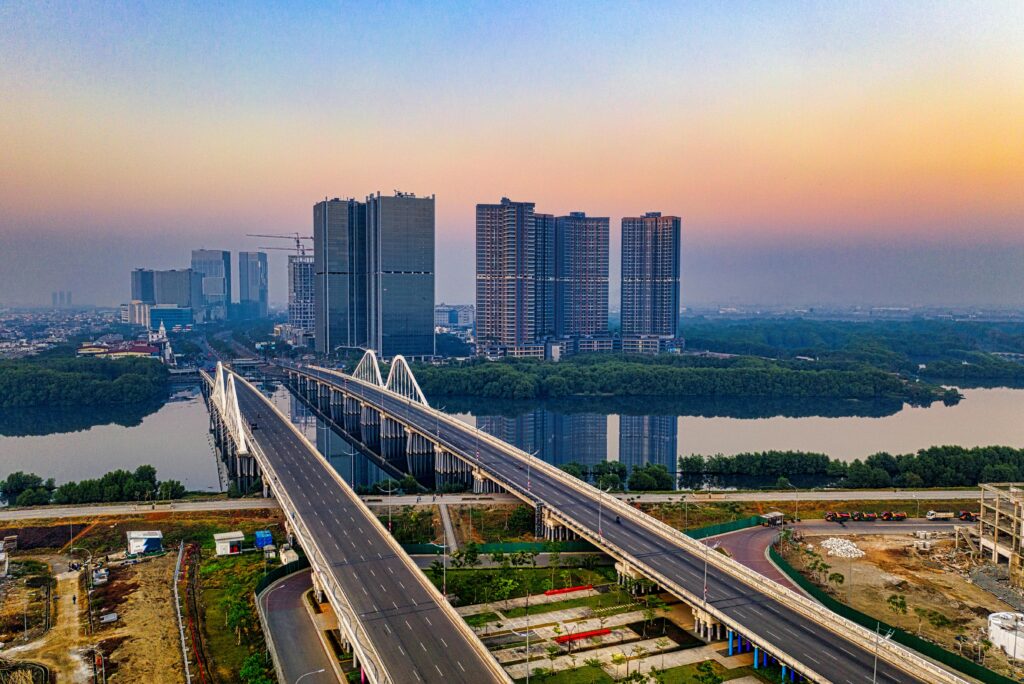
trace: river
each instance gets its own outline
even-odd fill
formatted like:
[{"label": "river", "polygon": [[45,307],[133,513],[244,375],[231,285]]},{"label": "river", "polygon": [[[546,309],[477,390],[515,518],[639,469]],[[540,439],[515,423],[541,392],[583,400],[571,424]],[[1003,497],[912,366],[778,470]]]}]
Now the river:
[{"label": "river", "polygon": [[[964,400],[952,407],[937,403],[928,407],[858,405],[848,406],[822,402],[784,402],[682,403],[648,399],[560,402],[551,404],[445,400],[434,402],[467,421],[555,464],[574,462],[588,465],[607,460],[621,461],[628,466],[652,462],[665,464],[674,472],[677,456],[782,449],[817,451],[848,461],[882,451],[905,453],[935,445],[952,444],[964,446],[1003,445],[1024,448],[1024,389],[963,389]],[[115,468],[133,469],[144,462],[155,466],[161,479],[179,479],[191,490],[219,491],[220,485],[207,431],[208,417],[197,388],[178,391],[171,400],[147,414],[124,410],[60,412],[33,410],[6,413],[0,420],[0,478],[14,470],[27,470],[61,482],[97,476]],[[274,401],[294,418],[349,482],[366,487],[384,476],[382,471],[331,433],[282,387],[277,387]]]}]

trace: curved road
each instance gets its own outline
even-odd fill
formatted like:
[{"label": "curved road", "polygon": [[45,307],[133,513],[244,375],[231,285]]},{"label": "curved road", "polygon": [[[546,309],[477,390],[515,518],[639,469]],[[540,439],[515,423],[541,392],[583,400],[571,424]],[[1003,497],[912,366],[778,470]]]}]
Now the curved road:
[{"label": "curved road", "polygon": [[303,603],[303,595],[312,587],[311,570],[307,569],[287,576],[270,585],[258,598],[259,608],[266,620],[276,659],[286,680],[281,684],[289,684],[301,677],[310,684],[329,684],[337,681],[330,658],[324,649],[317,633],[317,629]]}]

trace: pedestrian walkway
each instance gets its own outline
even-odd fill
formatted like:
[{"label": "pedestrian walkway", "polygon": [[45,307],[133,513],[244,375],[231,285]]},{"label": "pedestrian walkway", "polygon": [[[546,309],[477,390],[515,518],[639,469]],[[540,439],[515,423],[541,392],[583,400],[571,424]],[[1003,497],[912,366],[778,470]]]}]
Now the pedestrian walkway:
[{"label": "pedestrian walkway", "polygon": [[519,607],[544,605],[578,598],[595,596],[601,593],[594,589],[589,589],[569,593],[546,595],[548,594],[539,594],[526,597],[513,598],[506,601],[500,601],[464,606],[456,608],[457,612],[462,616],[466,616],[490,612],[499,612]]},{"label": "pedestrian walkway", "polygon": [[459,544],[449,512],[447,504],[443,503],[438,503],[437,505],[444,530],[445,538],[445,544],[450,545],[449,552],[452,553],[459,551]]}]

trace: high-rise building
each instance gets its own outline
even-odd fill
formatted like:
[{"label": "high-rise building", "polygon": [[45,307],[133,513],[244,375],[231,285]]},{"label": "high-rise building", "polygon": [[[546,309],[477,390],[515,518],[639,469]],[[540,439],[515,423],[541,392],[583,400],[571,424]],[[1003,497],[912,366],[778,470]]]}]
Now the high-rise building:
[{"label": "high-rise building", "polygon": [[244,252],[239,252],[239,310],[242,318],[265,318],[268,314],[268,269],[267,254],[263,252]]},{"label": "high-rise building", "polygon": [[138,268],[132,271],[131,276],[131,300],[152,304],[156,303],[154,288],[154,270]]},{"label": "high-rise building", "polygon": [[340,348],[367,348],[366,301],[366,206],[356,200],[335,198],[317,203],[313,212],[314,234],[314,264],[315,344],[317,353],[329,354]]},{"label": "high-rise building", "polygon": [[609,219],[605,217],[588,217],[582,212],[572,212],[568,215],[556,218],[555,239],[554,291],[555,334],[559,336],[581,336],[600,335],[608,332],[609,238]]},{"label": "high-rise building", "polygon": [[680,240],[681,218],[673,216],[662,216],[660,212],[649,212],[640,217],[622,217],[622,250],[621,311],[623,336],[647,336],[676,337],[678,329],[680,302]]},{"label": "high-rise building", "polygon": [[435,199],[398,192],[394,196],[370,195],[364,203],[351,199],[324,200],[314,206],[314,285],[316,350],[321,353],[331,353],[340,348],[369,348],[386,358],[401,354],[408,357],[432,356],[434,352],[433,332]]},{"label": "high-rise building", "polygon": [[314,301],[314,257],[306,254],[293,254],[288,256],[288,323],[298,336],[312,335],[315,328],[316,315]]},{"label": "high-rise building", "polygon": [[539,341],[556,334],[556,311],[557,307],[556,290],[556,218],[550,214],[535,213],[533,233],[534,250],[533,261],[534,285],[534,337]]},{"label": "high-rise building", "polygon": [[151,271],[152,285],[152,303],[159,305],[171,305],[186,308],[195,307],[198,285],[196,277],[191,269],[175,269],[171,270],[159,270]]},{"label": "high-rise building", "polygon": [[198,249],[192,251],[191,269],[199,279],[201,300],[198,304],[194,303],[197,318],[202,321],[225,320],[228,316],[228,312],[231,302],[232,285],[230,255],[230,251]]},{"label": "high-rise building", "polygon": [[434,288],[435,198],[400,192],[392,196],[383,196],[379,192],[366,199],[367,306],[368,344],[382,356],[388,359],[399,354],[409,357],[425,357],[434,355],[434,327],[433,322]]},{"label": "high-rise building", "polygon": [[497,204],[478,204],[476,208],[476,308],[478,349],[493,346],[515,348],[535,344],[537,339],[536,261],[537,243],[534,202],[514,202],[505,197]]}]

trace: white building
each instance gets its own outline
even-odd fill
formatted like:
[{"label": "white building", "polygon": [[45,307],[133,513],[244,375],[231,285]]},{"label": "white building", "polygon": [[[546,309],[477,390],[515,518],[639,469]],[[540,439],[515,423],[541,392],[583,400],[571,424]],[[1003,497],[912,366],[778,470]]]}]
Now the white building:
[{"label": "white building", "polygon": [[157,552],[162,550],[162,531],[127,531],[128,550],[128,554],[139,554]]},{"label": "white building", "polygon": [[215,543],[217,556],[236,555],[240,553],[244,538],[244,534],[240,531],[234,531],[230,532],[220,533],[213,535]]},{"label": "white building", "polygon": [[988,619],[988,631],[989,639],[995,646],[1000,648],[1012,659],[1024,659],[1024,614],[1009,612],[992,613]]}]

